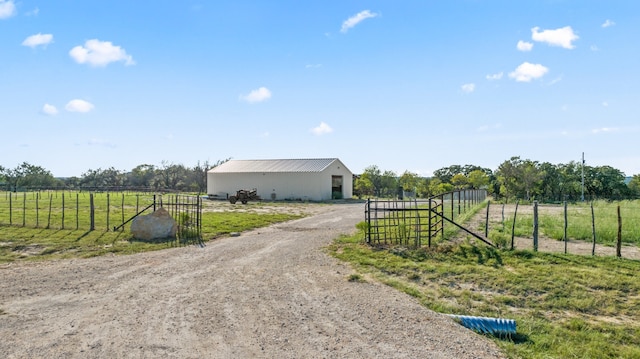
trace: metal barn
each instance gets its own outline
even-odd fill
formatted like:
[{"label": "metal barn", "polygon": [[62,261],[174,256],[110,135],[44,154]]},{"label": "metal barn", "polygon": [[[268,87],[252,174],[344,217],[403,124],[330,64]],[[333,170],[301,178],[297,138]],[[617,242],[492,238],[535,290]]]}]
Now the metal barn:
[{"label": "metal barn", "polygon": [[327,158],[325,159],[286,159],[264,160],[230,160],[208,171],[207,176],[207,192],[210,197],[217,198],[227,198],[241,189],[256,189],[259,196],[266,200],[302,200],[321,201],[333,199],[346,199],[352,197],[353,181],[353,174],[338,158]]}]

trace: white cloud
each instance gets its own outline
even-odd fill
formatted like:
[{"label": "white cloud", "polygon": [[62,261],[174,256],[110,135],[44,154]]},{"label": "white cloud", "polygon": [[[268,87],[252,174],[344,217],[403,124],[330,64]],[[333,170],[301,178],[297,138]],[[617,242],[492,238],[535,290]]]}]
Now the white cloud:
[{"label": "white cloud", "polygon": [[616,23],[611,20],[607,19],[601,26],[603,28],[611,27],[612,26],[616,25]]},{"label": "white cloud", "polygon": [[23,46],[27,46],[33,48],[34,48],[38,46],[45,46],[53,42],[53,35],[51,34],[47,34],[37,33],[39,34],[32,35],[26,38],[22,43]]},{"label": "white cloud", "polygon": [[509,73],[509,77],[514,79],[519,82],[530,82],[531,80],[540,78],[548,72],[548,68],[540,64],[533,64],[525,62],[518,66],[513,72]]},{"label": "white cloud", "polygon": [[496,124],[488,125],[483,125],[477,128],[477,131],[480,132],[486,132],[490,130],[497,130],[503,127],[501,123],[494,123]]},{"label": "white cloud", "polygon": [[604,127],[602,128],[592,129],[591,131],[593,134],[608,133],[618,132],[621,129],[617,128],[614,128]]},{"label": "white cloud", "polygon": [[562,81],[562,76],[559,76],[548,83],[548,86],[552,86],[561,81]]},{"label": "white cloud", "polygon": [[101,146],[110,148],[114,148],[117,147],[116,145],[106,140],[102,139],[94,138],[92,138],[86,143],[90,146]]},{"label": "white cloud", "polygon": [[517,44],[517,48],[518,50],[523,52],[527,52],[532,50],[534,44],[532,43],[520,40]]},{"label": "white cloud", "polygon": [[84,46],[79,45],[70,50],[69,54],[78,64],[87,64],[98,67],[105,66],[112,62],[122,61],[127,65],[134,65],[135,63],[132,56],[128,55],[124,49],[119,46],[114,46],[110,41],[101,41],[96,39],[92,39],[85,42]]},{"label": "white cloud", "polygon": [[346,33],[349,29],[354,27],[358,24],[364,20],[368,18],[373,18],[379,16],[377,13],[373,13],[368,10],[364,10],[353,16],[344,21],[340,30],[342,33]]},{"label": "white cloud", "polygon": [[569,26],[553,30],[544,30],[539,33],[539,27],[535,27],[531,29],[532,35],[532,40],[546,43],[552,46],[559,46],[568,49],[572,49],[576,47],[571,43],[579,38],[573,31],[573,29]]},{"label": "white cloud", "polygon": [[15,15],[16,13],[16,9],[14,1],[12,0],[4,1],[6,0],[0,0],[0,19],[5,19]]},{"label": "white cloud", "polygon": [[605,101],[603,102],[602,103],[603,108],[604,107],[608,107],[609,105],[609,103]]},{"label": "white cloud", "polygon": [[70,101],[66,104],[65,109],[70,112],[76,112],[85,113],[89,112],[93,110],[95,106],[89,102],[82,100],[79,99],[75,99]]},{"label": "white cloud", "polygon": [[46,115],[53,116],[58,114],[58,111],[56,107],[52,105],[48,104],[44,104],[41,110],[42,113]]},{"label": "white cloud", "polygon": [[260,87],[259,89],[253,90],[247,95],[242,95],[241,94],[240,99],[249,103],[256,103],[265,101],[271,98],[272,94],[270,90],[268,88],[264,87]]},{"label": "white cloud", "polygon": [[35,8],[31,11],[25,13],[26,16],[38,16],[39,12],[39,8],[37,7]]},{"label": "white cloud", "polygon": [[491,74],[486,75],[486,79],[492,81],[496,80],[500,80],[503,76],[503,72],[499,72],[501,73]]},{"label": "white cloud", "polygon": [[469,83],[467,84],[463,84],[461,87],[462,91],[466,93],[471,93],[475,91],[475,84],[473,83]]},{"label": "white cloud", "polygon": [[321,122],[319,125],[311,130],[314,134],[319,136],[333,132],[333,130],[329,125],[324,122]]},{"label": "white cloud", "polygon": [[591,51],[595,52],[599,51],[599,49],[597,45],[591,45],[590,48]]}]

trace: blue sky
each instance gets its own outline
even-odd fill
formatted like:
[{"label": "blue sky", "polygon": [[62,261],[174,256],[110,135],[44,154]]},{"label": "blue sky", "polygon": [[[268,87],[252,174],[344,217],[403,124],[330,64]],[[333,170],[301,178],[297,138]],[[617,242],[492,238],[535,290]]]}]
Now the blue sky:
[{"label": "blue sky", "polygon": [[407,1],[180,1],[0,0],[0,165],[11,169],[24,161],[44,167],[57,176],[79,176],[89,169],[114,167],[125,172],[141,164],[160,165],[162,161],[187,165],[224,159],[339,158],[356,174],[371,164],[400,174],[406,170],[427,176],[442,166],[472,164],[494,169],[512,156],[553,163],[579,162],[583,151],[588,166],[610,165],[629,175],[640,174],[640,72],[639,68],[640,1],[497,0]]}]

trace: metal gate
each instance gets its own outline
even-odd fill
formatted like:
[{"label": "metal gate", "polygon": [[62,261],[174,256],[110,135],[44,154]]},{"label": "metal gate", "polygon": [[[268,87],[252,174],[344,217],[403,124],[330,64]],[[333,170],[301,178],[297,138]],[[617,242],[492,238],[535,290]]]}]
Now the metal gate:
[{"label": "metal gate", "polygon": [[423,200],[414,199],[409,201],[369,199],[365,207],[365,241],[370,244],[400,245],[419,248],[425,244],[431,246],[433,240],[439,236],[444,237],[445,222],[453,225],[465,231],[491,246],[494,246],[484,238],[472,232],[466,228],[455,222],[455,218],[486,199],[487,194],[486,190],[460,190],[439,195]]},{"label": "metal gate", "polygon": [[153,195],[153,202],[117,227],[112,228],[115,231],[121,229],[135,218],[140,215],[148,211],[154,212],[159,208],[163,208],[168,211],[177,223],[177,227],[176,239],[182,243],[192,242],[203,246],[202,237],[202,196],[193,196],[173,194],[168,195]]}]

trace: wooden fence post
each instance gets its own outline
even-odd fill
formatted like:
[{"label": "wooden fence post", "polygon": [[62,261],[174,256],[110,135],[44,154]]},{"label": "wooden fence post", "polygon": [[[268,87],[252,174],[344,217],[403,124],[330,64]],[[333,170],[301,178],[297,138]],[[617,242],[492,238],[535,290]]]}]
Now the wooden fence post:
[{"label": "wooden fence post", "polygon": [[617,242],[616,251],[616,255],[619,259],[621,256],[621,251],[622,231],[622,222],[620,205],[618,205],[617,208],[618,225]]},{"label": "wooden fence post", "polygon": [[592,232],[593,240],[592,251],[592,255],[595,255],[596,241],[596,237],[595,218],[593,203],[593,200],[590,205],[591,209],[592,219]]},{"label": "wooden fence post", "polygon": [[52,201],[53,197],[51,193],[49,193],[49,207],[48,214],[47,227],[45,228],[49,229],[50,227],[51,216],[52,206]]},{"label": "wooden fence post", "polygon": [[567,203],[568,202],[564,201],[564,246],[564,253],[567,254],[567,240],[568,242],[567,233],[568,224],[567,207]]},{"label": "wooden fence post", "polygon": [[27,198],[26,192],[23,192],[23,217],[22,226],[25,227],[26,225],[26,196]]},{"label": "wooden fence post", "polygon": [[65,223],[64,225],[65,219],[65,193],[63,190],[62,195],[62,224],[61,229],[65,229]]},{"label": "wooden fence post", "polygon": [[488,237],[489,225],[489,217],[490,205],[490,201],[488,201],[487,204],[486,216],[485,227],[485,237]]},{"label": "wooden fence post", "polygon": [[94,198],[94,194],[92,193],[90,193],[90,231],[96,230],[95,229],[95,213]]},{"label": "wooden fence post", "polygon": [[[126,194],[122,193],[121,211],[122,217],[122,223],[124,223],[125,219],[124,206],[125,208],[125,195]],[[124,227],[122,229],[124,232]]]},{"label": "wooden fence post", "polygon": [[514,214],[512,226],[511,248],[512,251],[514,248],[514,243],[515,229],[517,213],[518,208],[519,204],[519,200],[517,200],[515,209]]},{"label": "wooden fence post", "polygon": [[36,205],[36,228],[40,227],[39,226],[39,193],[41,192],[37,192],[35,197]]},{"label": "wooden fence post", "polygon": [[533,248],[536,253],[538,250],[538,202],[534,200],[533,215]]},{"label": "wooden fence post", "polygon": [[110,226],[109,228],[110,220],[109,222],[110,212],[110,194],[108,191],[106,197],[107,201],[106,208],[107,206],[106,220],[107,224],[106,231],[109,231]]}]

